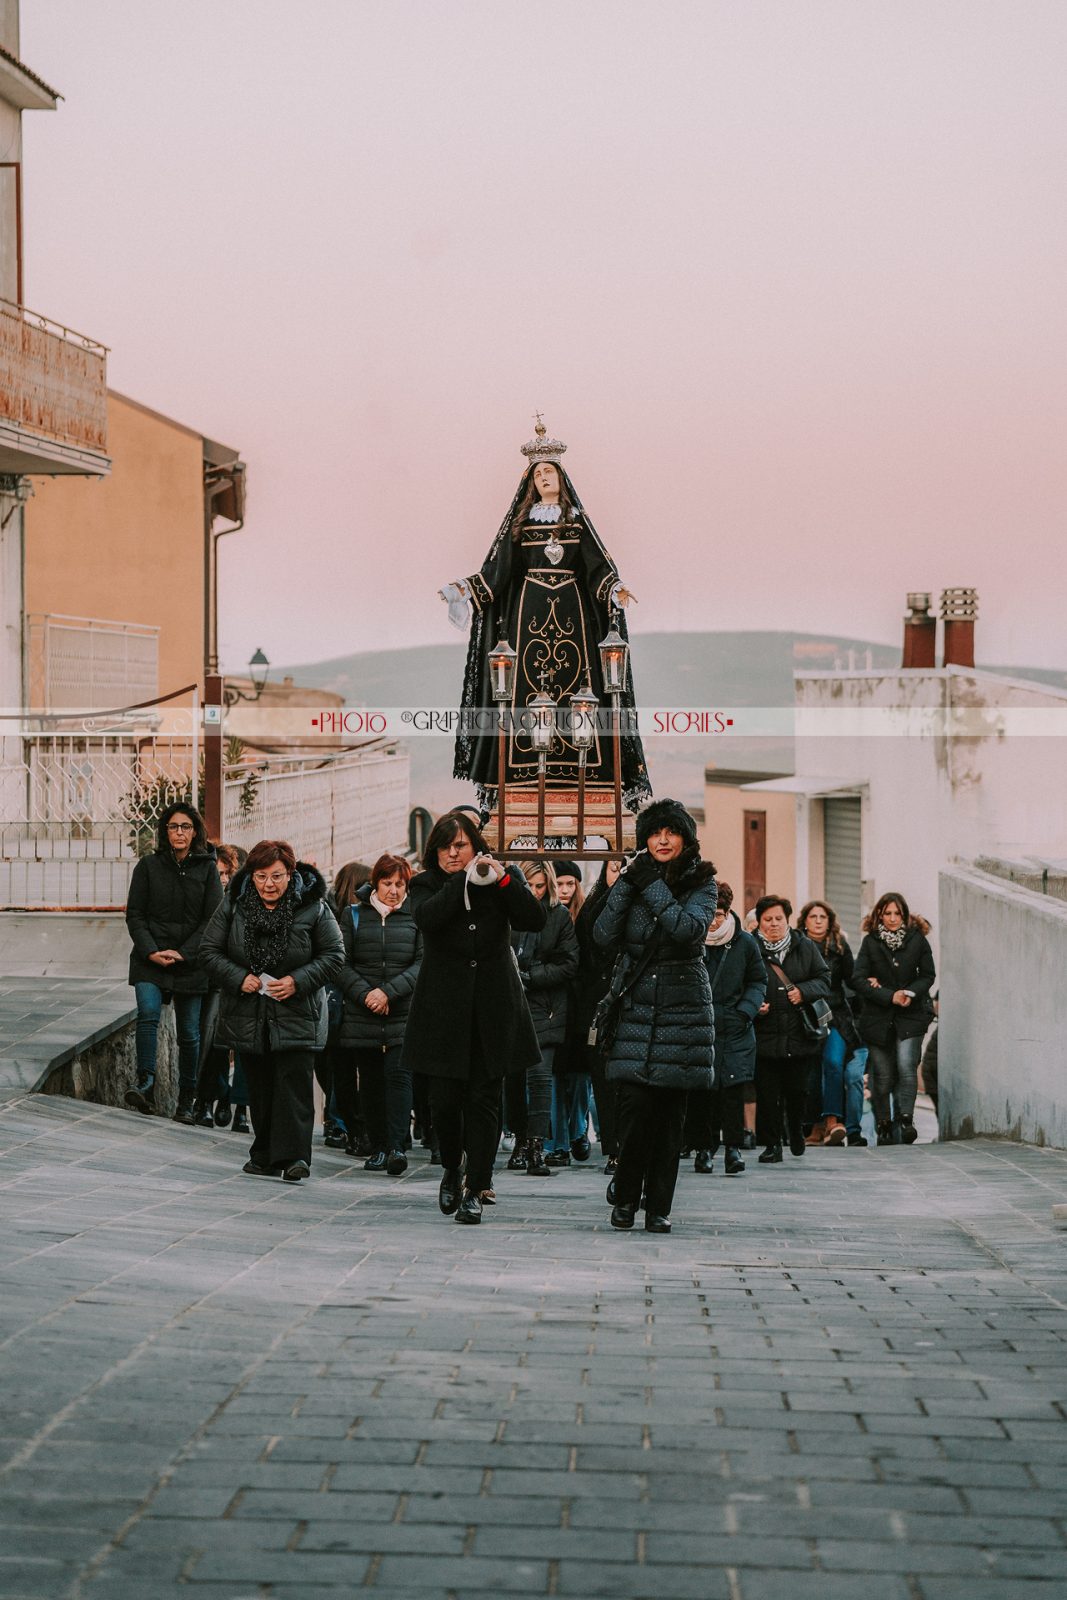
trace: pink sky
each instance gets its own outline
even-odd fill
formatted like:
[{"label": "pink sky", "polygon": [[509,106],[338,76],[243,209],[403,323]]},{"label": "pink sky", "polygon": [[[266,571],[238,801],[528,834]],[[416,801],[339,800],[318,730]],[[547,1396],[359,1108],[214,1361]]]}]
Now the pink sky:
[{"label": "pink sky", "polygon": [[434,591],[478,566],[516,485],[535,407],[570,446],[565,464],[640,605],[630,613],[634,630],[783,627],[897,640],[906,589],[975,583],[982,595],[979,659],[1064,666],[1067,193],[1067,9],[1060,0],[677,0],[657,6],[623,0],[225,0],[22,0],[22,58],[67,97],[56,115],[26,115],[27,303],[110,344],[112,387],[240,448],[250,467],[249,531],[223,544],[222,652],[232,671],[260,644],[276,663],[457,637]]}]

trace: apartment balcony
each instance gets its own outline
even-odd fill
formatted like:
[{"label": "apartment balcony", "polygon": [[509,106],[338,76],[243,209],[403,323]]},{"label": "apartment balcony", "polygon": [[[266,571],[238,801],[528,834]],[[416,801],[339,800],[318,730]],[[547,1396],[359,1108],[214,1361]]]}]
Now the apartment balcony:
[{"label": "apartment balcony", "polygon": [[0,301],[0,475],[99,475],[108,473],[106,346],[9,302]]}]

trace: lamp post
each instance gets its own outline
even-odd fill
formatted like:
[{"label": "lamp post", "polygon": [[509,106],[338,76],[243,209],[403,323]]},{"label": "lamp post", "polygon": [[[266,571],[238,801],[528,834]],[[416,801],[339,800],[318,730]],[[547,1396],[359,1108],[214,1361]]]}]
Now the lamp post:
[{"label": "lamp post", "polygon": [[498,808],[498,850],[502,854],[505,848],[506,772],[506,737],[504,707],[511,702],[517,656],[503,634],[496,646],[488,652],[489,673],[492,696],[497,709],[498,767],[497,802]]},{"label": "lamp post", "polygon": [[615,805],[616,849],[622,851],[622,808],[620,731],[621,697],[626,682],[629,648],[614,623],[598,646],[604,685],[610,694],[612,702],[612,731]]},{"label": "lamp post", "polygon": [[531,743],[538,756],[538,826],[537,849],[544,850],[547,756],[552,746],[556,730],[556,704],[543,688],[529,701],[529,709],[532,718],[530,731]]},{"label": "lamp post", "polygon": [[588,682],[570,700],[571,739],[578,753],[577,844],[579,851],[584,848],[584,821],[586,768],[587,756],[595,740],[596,732],[596,714],[599,707],[599,702]]},{"label": "lamp post", "polygon": [[257,702],[263,693],[270,672],[270,663],[263,651],[258,648],[248,662],[250,679],[255,693],[249,694],[240,689],[236,685],[226,684],[224,691],[224,702],[227,707],[233,706],[240,701]]}]

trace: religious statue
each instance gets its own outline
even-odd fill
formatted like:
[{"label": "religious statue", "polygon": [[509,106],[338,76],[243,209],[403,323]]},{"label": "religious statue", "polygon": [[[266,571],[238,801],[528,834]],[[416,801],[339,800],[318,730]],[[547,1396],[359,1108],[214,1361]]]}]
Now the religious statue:
[{"label": "religious statue", "polygon": [[[548,694],[564,714],[557,716],[557,739],[546,761],[548,787],[575,786],[579,753],[567,736],[566,707],[574,692],[590,687],[605,714],[613,705],[603,683],[598,644],[613,626],[626,638],[623,609],[633,597],[620,583],[618,572],[561,464],[566,445],[549,436],[539,414],[534,438],[521,447],[528,463],[508,512],[479,571],[440,590],[453,623],[463,629],[473,618],[462,695],[462,708],[471,711],[493,707],[487,654],[503,636],[517,653],[511,709],[520,713],[540,691]],[[496,736],[461,726],[456,742],[454,776],[475,782],[481,803],[489,808],[495,799],[498,769]],[[628,810],[635,810],[652,793],[634,715],[633,677],[628,668],[621,700],[623,734],[620,742],[622,787]],[[508,785],[536,784],[539,761],[527,727],[514,726],[508,732],[506,774]],[[614,784],[612,739],[600,729],[586,759],[586,783],[606,786]]]}]

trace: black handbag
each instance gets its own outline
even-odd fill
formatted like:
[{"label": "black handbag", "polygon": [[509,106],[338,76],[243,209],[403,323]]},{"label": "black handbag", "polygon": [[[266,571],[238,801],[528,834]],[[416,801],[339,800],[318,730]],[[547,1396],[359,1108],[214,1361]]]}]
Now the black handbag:
[{"label": "black handbag", "polygon": [[624,950],[617,957],[608,990],[595,1009],[587,1036],[587,1043],[602,1055],[606,1055],[616,1036],[626,994],[633,988],[655,955],[659,940],[654,938],[628,972],[628,956]]},{"label": "black handbag", "polygon": [[[813,1000],[803,1002],[796,1008],[801,1026],[806,1037],[813,1043],[822,1043],[828,1038],[832,1023],[832,1008],[826,999],[818,998]],[[797,987],[796,982],[790,978],[777,963],[768,963],[781,980],[787,989]]]}]

